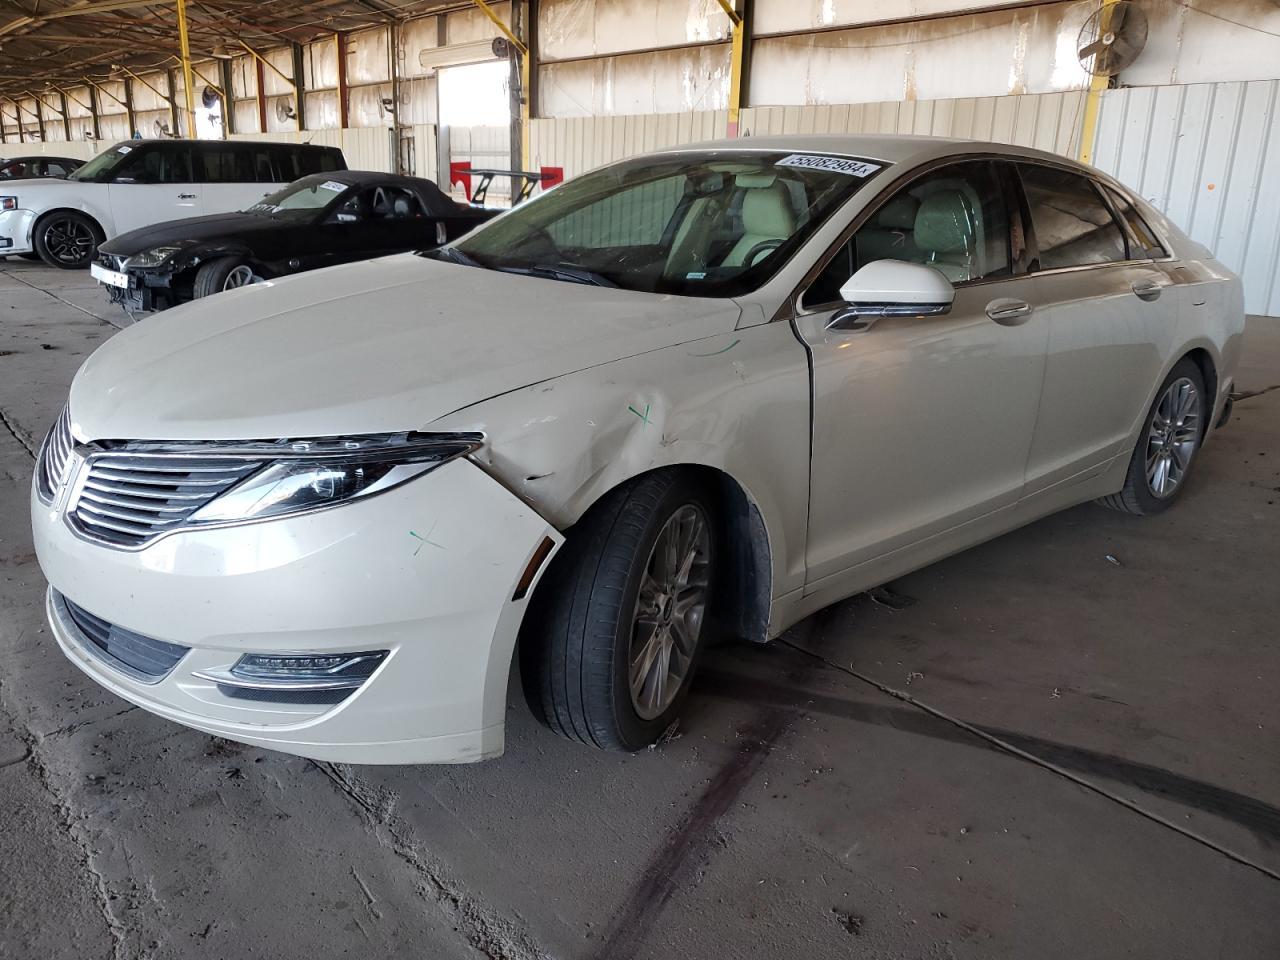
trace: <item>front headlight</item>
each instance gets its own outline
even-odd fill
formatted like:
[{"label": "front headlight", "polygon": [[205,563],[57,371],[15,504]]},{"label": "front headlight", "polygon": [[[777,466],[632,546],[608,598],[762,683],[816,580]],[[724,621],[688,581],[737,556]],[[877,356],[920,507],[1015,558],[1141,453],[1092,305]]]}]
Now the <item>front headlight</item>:
[{"label": "front headlight", "polygon": [[0,211],[9,211],[18,209],[18,199],[14,196],[0,196]]},{"label": "front headlight", "polygon": [[144,268],[158,266],[169,259],[175,254],[186,248],[189,244],[173,245],[160,246],[129,257],[124,261],[123,268]]},{"label": "front headlight", "polygon": [[483,438],[478,434],[401,434],[342,439],[294,442],[284,447],[271,445],[273,453],[284,454],[191,514],[188,524],[217,523],[263,519],[328,507],[386,490],[424,474],[457,457],[468,454],[480,446]]}]

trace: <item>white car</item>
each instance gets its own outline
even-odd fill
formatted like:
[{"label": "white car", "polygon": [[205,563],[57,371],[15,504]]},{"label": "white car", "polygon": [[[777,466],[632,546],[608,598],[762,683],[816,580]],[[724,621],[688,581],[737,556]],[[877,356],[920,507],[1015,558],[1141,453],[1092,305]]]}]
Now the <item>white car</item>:
[{"label": "white car", "polygon": [[1136,514],[1160,512],[1183,492],[1207,435],[1225,418],[1244,325],[1241,283],[1201,247],[1113,179],[1056,156],[1005,146],[924,138],[835,136],[721,141],[627,160],[576,178],[429,255],[405,254],[257,285],[192,303],[114,336],[84,364],[40,456],[30,505],[53,633],[69,659],[108,689],[156,714],[220,736],[319,759],[366,763],[473,761],[502,752],[508,678],[518,637],[522,678],[534,711],[557,732],[600,747],[633,749],[654,741],[674,719],[711,634],[764,642],[819,608],[1060,509],[1096,498]]},{"label": "white car", "polygon": [[0,180],[0,255],[35,255],[52,266],[71,269],[90,267],[98,244],[121,233],[167,221],[244,209],[278,188],[272,184],[288,183],[304,175],[347,169],[341,151],[333,147],[283,143],[174,140],[127,140],[107,149],[63,179]]}]

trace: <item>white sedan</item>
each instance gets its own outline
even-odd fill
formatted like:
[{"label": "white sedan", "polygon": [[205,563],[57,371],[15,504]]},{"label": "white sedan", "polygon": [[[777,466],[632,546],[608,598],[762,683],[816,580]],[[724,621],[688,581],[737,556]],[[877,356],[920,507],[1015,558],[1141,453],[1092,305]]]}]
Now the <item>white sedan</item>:
[{"label": "white sedan", "polygon": [[1140,515],[1165,510],[1186,488],[1205,439],[1226,417],[1244,322],[1239,280],[1131,191],[1098,172],[1049,154],[992,144],[900,137],[760,138],[690,146],[619,162],[566,183],[432,254],[389,257],[219,294],[121,332],[85,362],[40,455],[30,504],[53,632],[68,658],[104,686],[156,714],[224,737],[315,758],[368,763],[471,761],[502,753],[508,677],[517,646],[527,699],[550,728],[588,744],[631,750],[654,741],[678,715],[701,651],[713,634],[764,642],[815,610],[1052,512],[1092,499]]}]

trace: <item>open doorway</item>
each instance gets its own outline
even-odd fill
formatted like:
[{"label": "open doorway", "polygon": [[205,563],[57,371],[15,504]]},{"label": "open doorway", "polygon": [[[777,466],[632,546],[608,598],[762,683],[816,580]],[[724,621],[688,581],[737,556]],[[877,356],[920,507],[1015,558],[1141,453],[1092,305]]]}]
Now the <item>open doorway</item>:
[{"label": "open doorway", "polygon": [[[439,122],[442,143],[447,144],[447,158],[443,157],[441,186],[446,187],[448,163],[467,162],[474,168],[511,169],[510,134],[509,65],[504,59],[440,68],[438,75]],[[510,203],[510,178],[496,178],[487,201],[496,206]],[[456,199],[465,200],[465,190],[460,185],[449,189]]]}]

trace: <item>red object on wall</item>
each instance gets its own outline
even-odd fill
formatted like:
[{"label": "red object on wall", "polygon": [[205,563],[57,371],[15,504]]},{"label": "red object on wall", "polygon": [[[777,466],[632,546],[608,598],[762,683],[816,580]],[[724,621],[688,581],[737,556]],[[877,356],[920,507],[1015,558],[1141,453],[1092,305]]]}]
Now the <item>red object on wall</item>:
[{"label": "red object on wall", "polygon": [[544,178],[541,182],[541,186],[544,191],[564,181],[564,172],[563,167],[557,166],[541,166],[540,171]]},{"label": "red object on wall", "polygon": [[460,182],[463,186],[467,200],[470,202],[472,197],[472,188],[471,171],[472,165],[470,161],[458,161],[449,163],[449,188]]}]

